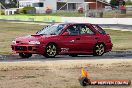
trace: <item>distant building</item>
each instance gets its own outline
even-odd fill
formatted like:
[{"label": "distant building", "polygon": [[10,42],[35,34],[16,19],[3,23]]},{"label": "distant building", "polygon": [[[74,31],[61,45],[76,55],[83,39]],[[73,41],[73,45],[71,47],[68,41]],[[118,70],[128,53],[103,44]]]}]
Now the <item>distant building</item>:
[{"label": "distant building", "polygon": [[[19,0],[19,8],[22,8],[26,6],[31,6],[36,8],[37,13],[45,13],[45,12],[44,10],[48,7],[52,9],[53,11],[54,12],[58,10],[76,10],[79,8],[77,7],[81,7],[85,8],[84,5],[84,3],[87,3],[89,7],[87,8],[92,9],[99,9],[106,8],[104,7],[110,4],[104,0],[96,0],[98,1],[94,0]],[[89,3],[92,2],[94,3]],[[97,5],[96,3],[97,1]]]},{"label": "distant building", "polygon": [[[45,13],[45,10],[47,7],[52,9],[54,13],[55,12],[58,10],[76,10],[80,7],[84,8],[85,10],[87,7],[87,11],[89,9],[99,9],[106,8],[104,7],[110,4],[104,0],[18,0],[19,6],[18,5],[19,9],[20,9],[27,6],[35,7],[36,9],[36,13]],[[13,8],[13,12],[10,13],[14,13],[14,9]],[[8,10],[7,13],[9,13]]]},{"label": "distant building", "polygon": [[89,4],[89,8],[92,9],[97,9],[95,8],[100,9],[105,8],[105,6],[109,6],[110,5],[107,1],[106,3],[106,0],[96,0],[98,1],[94,0],[83,0],[86,2],[96,2],[98,3],[93,3]]}]

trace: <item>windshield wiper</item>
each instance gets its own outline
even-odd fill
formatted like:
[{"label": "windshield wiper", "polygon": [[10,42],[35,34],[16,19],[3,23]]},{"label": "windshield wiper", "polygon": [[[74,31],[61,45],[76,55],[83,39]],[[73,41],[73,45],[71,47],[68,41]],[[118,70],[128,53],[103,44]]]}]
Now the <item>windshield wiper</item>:
[{"label": "windshield wiper", "polygon": [[55,33],[51,33],[50,35],[57,35]]},{"label": "windshield wiper", "polygon": [[46,34],[38,34],[41,35],[48,35]]}]

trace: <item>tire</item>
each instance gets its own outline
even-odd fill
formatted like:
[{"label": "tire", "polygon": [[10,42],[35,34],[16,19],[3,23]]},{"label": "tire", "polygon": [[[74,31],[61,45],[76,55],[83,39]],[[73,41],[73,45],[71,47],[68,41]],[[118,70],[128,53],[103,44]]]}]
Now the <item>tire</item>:
[{"label": "tire", "polygon": [[57,48],[56,44],[52,43],[50,43],[46,46],[45,51],[45,52],[44,56],[48,58],[54,58],[57,54]]},{"label": "tire", "polygon": [[91,83],[90,79],[89,79],[85,77],[84,77],[80,79],[80,83],[82,86],[86,86],[91,85]]},{"label": "tire", "polygon": [[77,57],[79,55],[75,54],[70,54],[69,56],[73,57]]},{"label": "tire", "polygon": [[28,53],[19,53],[19,56],[22,58],[28,58],[32,56],[32,54]]},{"label": "tire", "polygon": [[102,56],[105,52],[105,45],[101,43],[99,43],[95,45],[93,52],[93,56]]}]

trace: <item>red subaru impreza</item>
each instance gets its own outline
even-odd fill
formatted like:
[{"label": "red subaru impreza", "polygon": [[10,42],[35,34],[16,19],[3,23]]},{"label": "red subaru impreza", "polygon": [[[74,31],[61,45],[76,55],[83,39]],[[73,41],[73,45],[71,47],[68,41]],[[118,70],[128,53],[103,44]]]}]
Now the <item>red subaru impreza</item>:
[{"label": "red subaru impreza", "polygon": [[56,56],[57,55],[65,55],[74,56],[72,57],[79,55],[87,55],[102,56],[103,54],[112,50],[112,44],[110,36],[99,26],[94,24],[84,23],[60,23],[58,24],[54,24],[46,27],[41,30],[39,30],[36,34],[23,37],[20,37],[13,41],[12,40],[12,45],[11,45],[13,52],[19,53],[19,56],[23,58],[28,58],[32,56],[32,54],[40,54],[46,56],[44,57],[52,58]]}]

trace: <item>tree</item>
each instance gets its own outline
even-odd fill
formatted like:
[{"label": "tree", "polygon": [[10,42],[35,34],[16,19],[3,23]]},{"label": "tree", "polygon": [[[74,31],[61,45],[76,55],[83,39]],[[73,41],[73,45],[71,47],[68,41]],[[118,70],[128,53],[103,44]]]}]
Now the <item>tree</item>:
[{"label": "tree", "polygon": [[126,3],[126,5],[132,5],[132,1],[131,0],[127,0]]},{"label": "tree", "polygon": [[[4,3],[5,5],[5,0],[0,0],[0,3],[5,6]],[[3,7],[2,6],[2,8],[3,8]]]},{"label": "tree", "polygon": [[3,5],[7,8],[16,8],[17,6],[17,0],[0,0],[0,4],[1,2],[2,4]]},{"label": "tree", "polygon": [[4,4],[5,2],[5,0],[0,0],[0,3]]},{"label": "tree", "polygon": [[116,6],[125,5],[126,4],[124,0],[111,0],[110,3],[111,6]]},{"label": "tree", "polygon": [[16,8],[17,6],[17,0],[9,0],[10,3],[9,3],[5,5],[9,8]]},{"label": "tree", "polygon": [[110,3],[111,6],[116,6],[117,2],[117,0],[111,0]]}]

